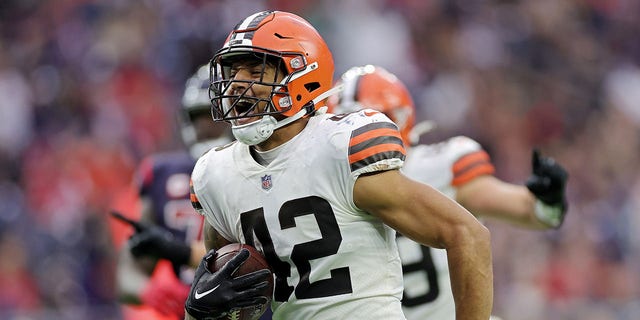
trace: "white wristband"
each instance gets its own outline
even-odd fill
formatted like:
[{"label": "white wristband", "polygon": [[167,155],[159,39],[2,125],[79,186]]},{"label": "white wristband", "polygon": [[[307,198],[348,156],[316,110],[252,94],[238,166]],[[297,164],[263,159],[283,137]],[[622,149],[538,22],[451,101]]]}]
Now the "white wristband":
[{"label": "white wristband", "polygon": [[562,222],[562,216],[563,214],[561,205],[548,205],[537,198],[535,205],[535,214],[538,220],[548,226],[555,228],[559,226]]}]

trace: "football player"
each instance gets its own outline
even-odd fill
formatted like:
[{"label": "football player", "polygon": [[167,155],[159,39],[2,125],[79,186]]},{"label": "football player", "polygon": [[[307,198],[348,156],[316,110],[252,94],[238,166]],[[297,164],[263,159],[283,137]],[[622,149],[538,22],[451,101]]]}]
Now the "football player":
[{"label": "football player", "polygon": [[216,249],[227,243],[247,243],[259,249],[272,267],[275,280],[272,307],[274,319],[404,319],[400,302],[403,288],[401,265],[395,239],[397,231],[419,243],[447,250],[454,297],[458,319],[488,319],[494,302],[489,230],[461,206],[431,187],[411,180],[400,173],[406,152],[396,125],[380,112],[363,111],[339,117],[326,113],[325,99],[339,89],[332,87],[334,65],[331,52],[316,29],[300,16],[280,11],[262,11],[245,18],[234,27],[223,46],[211,61],[213,115],[216,120],[230,122],[237,142],[213,149],[198,160],[192,174],[192,199],[194,207],[205,216],[204,240],[209,251],[197,269],[185,307],[188,319],[216,319],[240,308],[260,305],[268,299],[260,294],[270,273],[265,269],[235,278],[232,272],[249,256],[246,251],[235,256],[217,273],[208,268]]},{"label": "football player", "polygon": [[196,159],[211,148],[232,141],[228,125],[222,123],[214,124],[210,114],[210,101],[208,96],[209,78],[208,64],[200,67],[197,71],[186,83],[178,119],[180,124],[182,137],[187,149],[178,151],[153,155],[143,160],[136,174],[142,211],[140,222],[121,218],[132,225],[136,230],[120,253],[117,274],[117,286],[121,302],[131,305],[142,305],[153,308],[155,312],[147,311],[142,308],[125,309],[125,313],[135,317],[171,319],[182,319],[184,315],[184,305],[192,278],[193,270],[189,265],[196,266],[206,252],[201,239],[203,218],[194,211],[190,201],[189,180]]},{"label": "football player", "polygon": [[[543,157],[537,152],[533,151],[533,173],[523,186],[502,181],[494,176],[494,167],[488,155],[476,141],[464,136],[458,136],[433,145],[416,145],[418,135],[414,135],[415,107],[409,92],[403,83],[393,74],[379,66],[368,65],[351,68],[343,74],[335,85],[344,87],[343,91],[329,100],[329,104],[335,113],[361,112],[364,107],[384,113],[398,125],[404,141],[412,147],[407,148],[407,157],[401,171],[412,179],[433,186],[462,205],[477,217],[498,219],[516,226],[534,229],[559,228],[563,222],[567,208],[565,193],[567,174],[563,167],[550,158]],[[454,301],[449,279],[446,251],[423,246],[398,234],[398,246],[403,264],[405,289],[402,304],[407,319],[455,319]]]}]

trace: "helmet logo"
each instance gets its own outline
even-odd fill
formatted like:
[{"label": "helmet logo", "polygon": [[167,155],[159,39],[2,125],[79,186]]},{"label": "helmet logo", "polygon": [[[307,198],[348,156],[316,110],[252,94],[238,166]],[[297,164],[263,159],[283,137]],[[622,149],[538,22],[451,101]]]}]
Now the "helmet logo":
[{"label": "helmet logo", "polygon": [[261,177],[262,187],[263,190],[270,190],[272,186],[272,180],[271,175],[266,175]]},{"label": "helmet logo", "polygon": [[279,99],[279,106],[282,108],[290,107],[291,105],[291,101],[290,97],[286,96]]},{"label": "helmet logo", "polygon": [[298,69],[304,66],[304,63],[300,57],[294,57],[290,62],[290,66],[294,69]]}]

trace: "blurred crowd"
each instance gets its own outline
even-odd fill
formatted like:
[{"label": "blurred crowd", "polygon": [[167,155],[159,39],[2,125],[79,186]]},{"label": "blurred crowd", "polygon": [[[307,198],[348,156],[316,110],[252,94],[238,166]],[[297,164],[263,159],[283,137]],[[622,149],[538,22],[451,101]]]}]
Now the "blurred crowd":
[{"label": "blurred crowd", "polygon": [[632,0],[471,0],[331,0],[327,1],[287,0],[5,0],[0,2],[0,273],[0,319],[121,319],[113,288],[114,252],[125,236],[108,215],[111,209],[136,211],[132,175],[140,158],[153,153],[182,147],[175,118],[185,80],[221,46],[228,31],[240,19],[262,9],[277,9],[294,12],[308,19],[326,39],[336,62],[336,76],[355,65],[378,64],[392,71],[408,84],[418,107],[418,120],[433,120],[438,127],[421,138],[422,143],[433,143],[454,135],[467,135],[480,142],[489,152],[497,168],[497,176],[509,182],[524,182],[530,171],[531,149],[535,147],[564,164],[571,176],[568,184],[569,214],[561,229],[542,232],[519,230],[487,222],[493,237],[496,293],[494,313],[506,320],[578,319],[582,320],[637,319],[640,314],[640,57],[640,2]]}]

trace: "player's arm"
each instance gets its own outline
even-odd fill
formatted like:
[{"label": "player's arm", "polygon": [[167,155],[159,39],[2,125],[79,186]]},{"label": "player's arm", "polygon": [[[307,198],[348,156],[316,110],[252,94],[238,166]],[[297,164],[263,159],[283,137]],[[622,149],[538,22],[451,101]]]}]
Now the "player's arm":
[{"label": "player's arm", "polygon": [[143,212],[141,221],[132,220],[116,212],[112,213],[113,217],[131,226],[135,231],[134,235],[119,252],[116,280],[116,285],[118,292],[118,297],[121,302],[129,304],[143,304],[153,308],[162,314],[173,315],[180,317],[184,314],[182,306],[190,289],[176,277],[170,263],[165,261],[161,267],[156,256],[136,255],[132,253],[132,240],[135,236],[146,232],[150,227],[149,213],[152,207],[147,198],[143,198]]},{"label": "player's arm", "polygon": [[232,242],[223,237],[220,233],[216,231],[214,227],[205,220],[203,228],[203,233],[204,245],[207,251],[214,249],[218,249]]},{"label": "player's arm", "polygon": [[232,277],[235,271],[249,256],[249,252],[245,249],[226,263],[220,270],[213,272],[208,267],[216,257],[216,250],[231,242],[223,237],[205,220],[203,231],[204,244],[208,252],[201,260],[195,274],[188,297],[185,303],[185,319],[215,319],[222,318],[234,309],[255,305],[264,304],[267,297],[262,296],[261,292],[267,284],[266,278],[271,275],[269,270],[261,270],[239,277]]},{"label": "player's arm", "polygon": [[[214,227],[209,224],[205,219],[202,232],[203,238],[203,248],[204,254],[200,256],[202,258],[198,262],[200,265],[201,261],[206,261],[206,253],[210,251],[215,255],[215,251],[226,244],[231,243],[223,237],[216,231]],[[195,320],[196,318],[190,315],[188,310],[193,307],[190,306],[192,298],[188,298],[188,299],[185,305],[186,310],[185,315],[185,320]],[[204,270],[199,270],[200,273],[210,273],[210,271]],[[192,288],[196,285],[197,281],[193,281]],[[204,269],[204,265],[198,268],[200,269]]]},{"label": "player's arm", "polygon": [[490,175],[485,175],[476,178],[458,187],[456,195],[456,201],[462,205],[476,216],[499,220],[521,227],[536,229],[545,229],[549,227],[542,222],[535,216],[535,208],[536,198],[525,186],[521,185],[510,184]]},{"label": "player's arm", "polygon": [[193,268],[197,268],[198,264],[200,263],[201,259],[207,252],[207,250],[205,244],[203,240],[195,240],[190,244],[191,252],[191,253],[188,265]]},{"label": "player's arm", "polygon": [[[116,287],[118,294],[119,300],[124,303],[138,304],[142,303],[140,297],[141,294],[147,285],[158,259],[148,256],[135,258],[131,253],[128,241],[121,249],[118,255],[117,271],[116,276]],[[140,199],[141,209],[141,218],[140,222],[150,220],[152,205],[150,200],[144,197]]]},{"label": "player's arm", "polygon": [[[143,260],[148,258],[155,259],[165,259],[170,261],[176,269],[177,268],[186,265],[190,265],[194,251],[198,259],[202,256],[201,251],[196,249],[197,243],[188,243],[181,239],[177,238],[166,228],[156,224],[150,211],[143,210],[142,216],[140,222],[134,222],[135,226],[135,233],[131,236],[127,242],[127,246],[130,252],[136,260]],[[145,207],[143,201],[143,209]]]},{"label": "player's arm", "polygon": [[142,303],[140,297],[141,293],[148,283],[156,261],[149,258],[143,260],[139,259],[137,260],[132,256],[127,247],[123,247],[118,254],[116,281],[116,287],[119,301],[129,304],[138,304]]},{"label": "player's arm", "polygon": [[[271,275],[269,270],[262,270],[234,278],[233,274],[249,256],[249,252],[245,249],[229,260],[220,270],[215,271],[208,269],[216,257],[216,250],[232,242],[225,238],[205,219],[202,230],[204,246],[208,252],[203,256],[196,269],[193,281],[187,298],[184,304],[185,314],[184,319],[216,319],[224,317],[233,309],[266,303],[265,298],[260,292],[267,284],[266,278]],[[192,181],[191,190],[191,202],[195,210],[204,215],[208,214],[203,207],[196,192],[196,185]],[[197,174],[199,167],[197,163],[193,174]]]},{"label": "player's arm", "polygon": [[525,186],[507,183],[489,175],[480,176],[460,186],[456,195],[456,200],[466,208],[477,216],[493,218],[508,222],[518,226],[539,229],[558,228],[563,222],[567,207],[565,196],[565,186],[568,175],[563,167],[550,158],[540,156],[538,152],[534,151],[532,157],[532,173]]},{"label": "player's arm", "polygon": [[375,174],[359,176],[354,187],[354,202],[360,208],[380,218],[387,224],[411,239],[427,246],[446,249],[450,268],[452,288],[456,305],[456,319],[488,319],[491,313],[493,301],[493,279],[489,231],[472,215],[461,206],[431,187],[409,179],[396,170],[391,170]]}]

